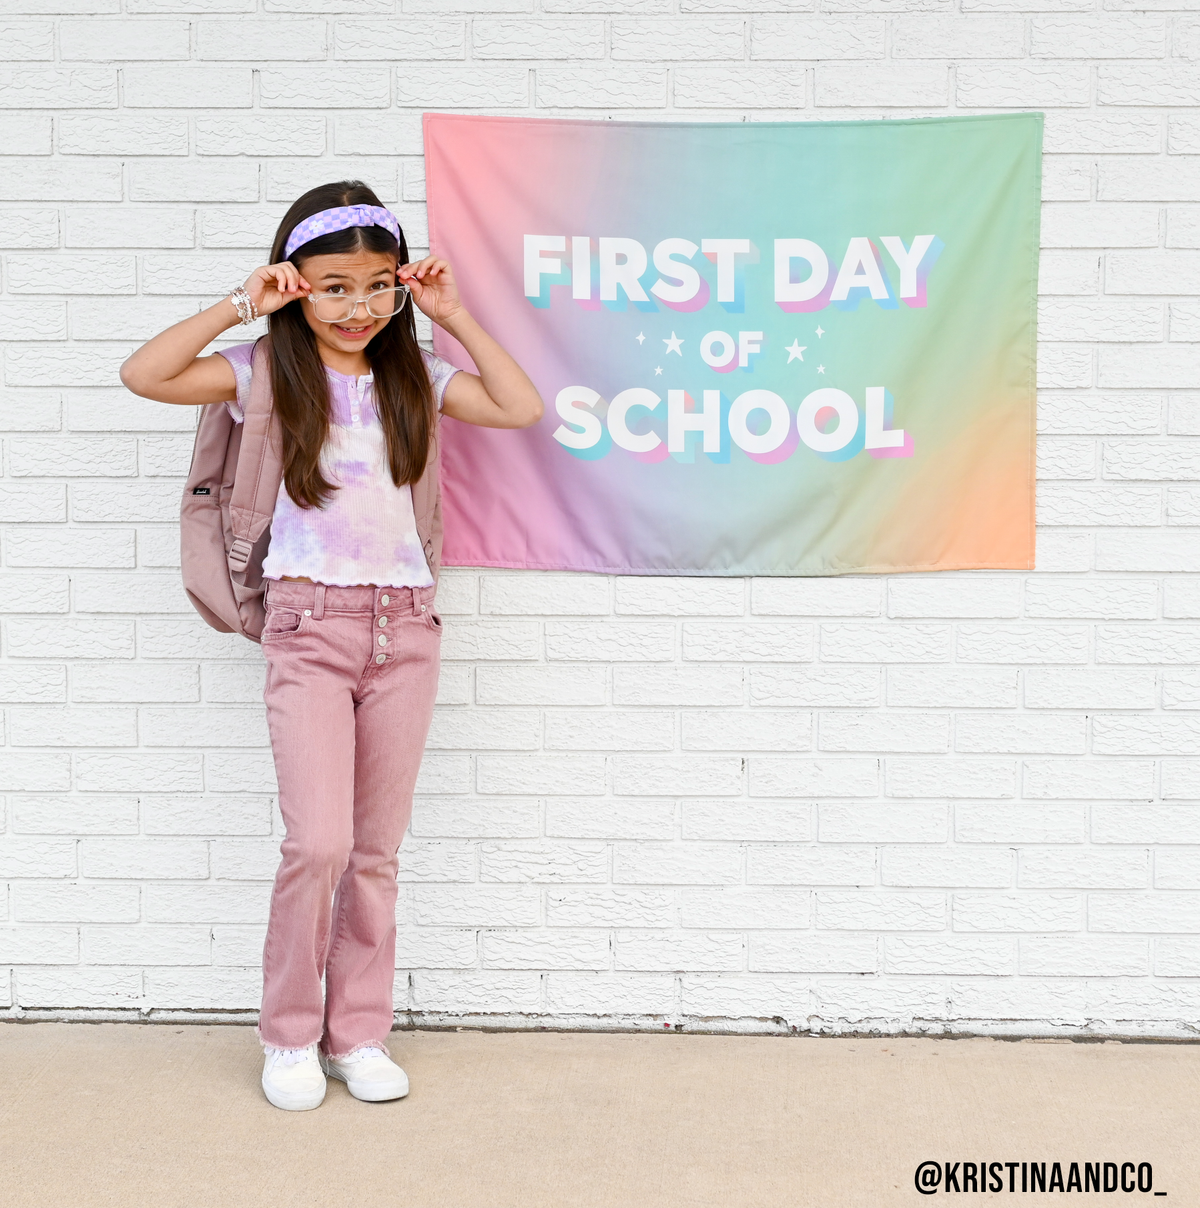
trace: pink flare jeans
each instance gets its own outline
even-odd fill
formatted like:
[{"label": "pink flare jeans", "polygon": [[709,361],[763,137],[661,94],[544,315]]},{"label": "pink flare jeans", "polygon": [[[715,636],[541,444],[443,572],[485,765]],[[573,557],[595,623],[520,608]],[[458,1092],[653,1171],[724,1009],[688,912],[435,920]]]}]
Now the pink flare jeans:
[{"label": "pink flare jeans", "polygon": [[296,1049],[318,1041],[330,1056],[343,1056],[372,1043],[382,1046],[393,1024],[398,849],[411,815],[412,795],[433,710],[440,660],[441,622],[433,607],[434,588],[343,587],[271,580],[266,591],[267,619],[261,643],[268,668],[264,696],[286,832],[274,884],[263,956],[263,995],[257,1035],[264,1044]]}]

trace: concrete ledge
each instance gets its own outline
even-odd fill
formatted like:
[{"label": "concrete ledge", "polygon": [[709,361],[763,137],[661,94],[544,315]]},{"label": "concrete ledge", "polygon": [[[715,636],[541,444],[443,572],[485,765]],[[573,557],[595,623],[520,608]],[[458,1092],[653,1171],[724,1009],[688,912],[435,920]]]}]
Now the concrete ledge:
[{"label": "concrete ledge", "polygon": [[[1090,1019],[1086,1021],[1031,1019],[964,1019],[878,1018],[856,1019],[810,1017],[797,1022],[781,1018],[566,1014],[398,1012],[393,1019],[397,1030],[451,1030],[464,1027],[489,1031],[574,1031],[594,1033],[681,1033],[705,1035],[871,1037],[995,1038],[1009,1040],[1059,1038],[1083,1041],[1110,1040],[1200,1042],[1200,1024],[1177,1020]],[[253,1010],[215,1010],[129,1007],[125,1008],[12,1008],[0,1012],[0,1022],[107,1022],[230,1025],[255,1024],[258,1013]]]}]

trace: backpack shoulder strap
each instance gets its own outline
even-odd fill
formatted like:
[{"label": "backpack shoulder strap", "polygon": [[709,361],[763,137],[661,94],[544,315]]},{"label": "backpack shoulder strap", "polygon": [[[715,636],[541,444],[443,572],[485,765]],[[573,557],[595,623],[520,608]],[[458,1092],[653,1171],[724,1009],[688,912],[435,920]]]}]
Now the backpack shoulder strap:
[{"label": "backpack shoulder strap", "polygon": [[250,395],[245,410],[238,461],[230,503],[230,524],[233,540],[228,554],[231,571],[240,572],[245,570],[255,543],[271,522],[282,476],[281,440],[273,408],[269,356],[266,341],[261,338],[256,344],[253,355]]}]

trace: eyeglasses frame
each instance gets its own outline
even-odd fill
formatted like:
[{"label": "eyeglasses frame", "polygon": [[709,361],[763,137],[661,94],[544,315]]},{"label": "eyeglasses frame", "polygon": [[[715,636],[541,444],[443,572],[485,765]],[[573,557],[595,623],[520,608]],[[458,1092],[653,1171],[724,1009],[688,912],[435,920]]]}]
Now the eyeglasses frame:
[{"label": "eyeglasses frame", "polygon": [[403,300],[400,306],[388,316],[378,316],[369,311],[369,301],[371,297],[386,291],[375,291],[374,295],[370,294],[352,299],[347,296],[344,300],[348,303],[353,302],[353,307],[344,318],[329,320],[322,319],[316,312],[317,302],[326,298],[342,298],[343,296],[330,293],[309,292],[305,297],[314,305],[314,317],[318,321],[330,324],[346,322],[354,318],[360,303],[364,303],[369,317],[376,319],[393,317],[403,311],[411,295],[411,289],[408,285],[398,284],[387,288],[403,294]]}]

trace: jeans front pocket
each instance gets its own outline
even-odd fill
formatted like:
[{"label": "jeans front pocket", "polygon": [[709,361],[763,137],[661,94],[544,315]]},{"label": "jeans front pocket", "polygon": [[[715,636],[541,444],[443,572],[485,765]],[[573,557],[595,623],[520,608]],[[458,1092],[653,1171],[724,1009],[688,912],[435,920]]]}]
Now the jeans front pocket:
[{"label": "jeans front pocket", "polygon": [[268,605],[265,624],[261,637],[263,641],[286,638],[301,632],[309,618],[309,613],[291,607],[272,605]]}]

